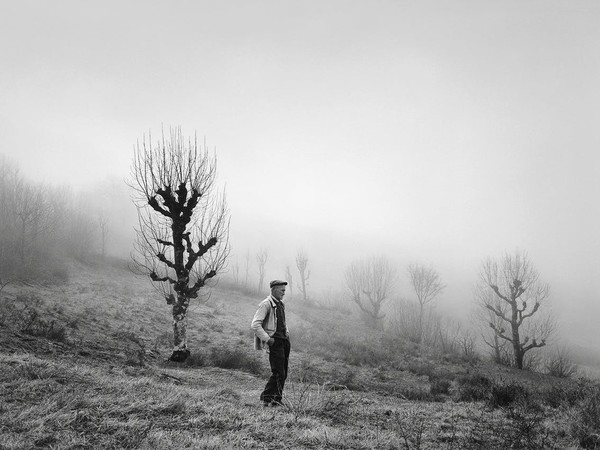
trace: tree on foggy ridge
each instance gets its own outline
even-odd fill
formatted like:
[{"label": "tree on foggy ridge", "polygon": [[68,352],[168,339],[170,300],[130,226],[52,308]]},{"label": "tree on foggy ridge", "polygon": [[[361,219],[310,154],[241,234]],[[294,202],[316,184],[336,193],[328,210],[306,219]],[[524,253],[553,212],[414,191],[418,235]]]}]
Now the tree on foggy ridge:
[{"label": "tree on foggy ridge", "polygon": [[14,198],[15,182],[20,178],[18,174],[18,168],[3,156],[0,156],[0,275],[6,282],[7,276],[7,271],[12,271],[16,237],[16,217],[14,213]]},{"label": "tree on foggy ridge", "polygon": [[29,253],[28,249],[36,244],[39,235],[48,229],[51,225],[49,222],[48,205],[44,197],[44,193],[41,186],[35,186],[22,182],[15,192],[15,212],[17,217],[19,234],[18,243],[18,253],[21,265],[25,264],[25,256]]},{"label": "tree on foggy ridge", "polygon": [[361,310],[370,324],[378,328],[382,328],[384,315],[381,311],[382,306],[389,296],[393,283],[397,276],[396,271],[385,257],[377,257],[372,259],[357,261],[353,262],[345,271],[345,282],[352,295],[351,299]]},{"label": "tree on foggy ridge", "polygon": [[412,287],[416,295],[419,307],[418,328],[418,342],[421,343],[423,336],[423,319],[425,307],[433,301],[443,290],[446,287],[441,283],[439,273],[432,267],[427,267],[418,263],[414,263],[409,265],[407,270]]},{"label": "tree on foggy ridge", "polygon": [[172,307],[173,327],[173,352],[169,359],[173,361],[184,361],[190,354],[187,339],[187,316],[190,300],[198,297],[201,289],[213,278],[224,269],[229,252],[229,215],[224,197],[215,192],[216,166],[216,156],[210,157],[206,144],[199,146],[196,138],[185,139],[179,127],[171,130],[167,139],[164,135],[153,147],[150,134],[135,145],[129,185],[134,189],[138,208],[139,226],[135,243],[134,266],[138,272],[149,276],[154,286],[164,297],[168,305]]},{"label": "tree on foggy ridge", "polygon": [[293,276],[291,272],[290,267],[289,265],[286,265],[286,280],[288,283],[289,293],[289,297],[292,298],[293,296]]},{"label": "tree on foggy ridge", "polygon": [[507,254],[498,261],[490,258],[483,262],[480,273],[480,278],[477,299],[481,307],[490,311],[499,320],[491,320],[488,324],[498,338],[510,343],[513,351],[514,364],[519,369],[523,369],[525,355],[528,351],[545,346],[546,341],[553,331],[554,323],[550,316],[540,315],[540,308],[549,297],[549,285],[540,281],[538,273],[525,253],[517,252],[513,255]]},{"label": "tree on foggy ridge", "polygon": [[249,277],[250,257],[250,250],[247,250],[245,257],[245,273],[244,288],[248,288]]},{"label": "tree on foggy ridge", "polygon": [[108,218],[104,210],[99,211],[97,219],[101,237],[101,255],[104,259],[106,255],[106,244],[109,230],[108,229]]},{"label": "tree on foggy ridge", "polygon": [[[493,359],[497,364],[508,365],[512,365],[511,348],[506,340],[500,338],[494,330],[502,327],[503,323],[502,319],[489,309],[487,307],[479,307],[475,310],[473,319],[479,324],[482,339],[485,345],[489,347]],[[496,304],[496,308],[502,310],[505,316],[509,305],[504,302],[500,302],[495,293],[485,284],[480,283],[476,286],[475,295],[479,306],[486,304]]]},{"label": "tree on foggy ridge", "polygon": [[258,286],[258,292],[261,293],[263,289],[264,280],[265,272],[265,267],[268,257],[268,253],[266,249],[262,249],[256,254],[256,259],[258,266],[258,273],[259,277]]},{"label": "tree on foggy ridge", "polygon": [[298,287],[302,295],[304,301],[306,302],[307,298],[307,288],[308,280],[310,276],[310,270],[308,270],[308,258],[302,250],[298,250],[296,258],[296,265],[299,273],[300,279],[300,283]]},{"label": "tree on foggy ridge", "polygon": [[240,280],[239,279],[240,266],[239,265],[239,260],[237,257],[236,260],[232,267],[233,280],[236,287],[239,287]]}]

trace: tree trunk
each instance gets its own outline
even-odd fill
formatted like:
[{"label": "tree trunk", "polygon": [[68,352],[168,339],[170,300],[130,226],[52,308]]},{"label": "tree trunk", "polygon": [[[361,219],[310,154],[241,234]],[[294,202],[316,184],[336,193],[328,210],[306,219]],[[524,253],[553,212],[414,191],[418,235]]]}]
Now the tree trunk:
[{"label": "tree trunk", "polygon": [[500,344],[498,335],[494,332],[494,351],[495,359],[496,363],[501,364],[502,360],[500,349]]},{"label": "tree trunk", "polygon": [[423,340],[423,305],[424,304],[420,303],[419,312],[418,331],[418,343],[421,344]]},{"label": "tree trunk", "polygon": [[184,362],[191,353],[187,347],[187,312],[189,304],[189,299],[178,295],[177,303],[173,307],[172,313],[173,315],[173,352],[169,360],[177,362]]},{"label": "tree trunk", "polygon": [[514,352],[515,364],[518,369],[523,369],[523,352],[521,347],[519,330],[518,323],[518,317],[517,308],[516,304],[512,304],[512,319],[511,323],[512,331],[512,340],[513,348]]},{"label": "tree trunk", "polygon": [[524,354],[521,349],[516,349],[515,347],[515,364],[518,369],[523,369],[524,358]]},{"label": "tree trunk", "polygon": [[25,257],[25,243],[26,225],[25,220],[22,220],[21,228],[20,245],[19,254],[20,252],[20,259],[21,265],[24,265]]}]

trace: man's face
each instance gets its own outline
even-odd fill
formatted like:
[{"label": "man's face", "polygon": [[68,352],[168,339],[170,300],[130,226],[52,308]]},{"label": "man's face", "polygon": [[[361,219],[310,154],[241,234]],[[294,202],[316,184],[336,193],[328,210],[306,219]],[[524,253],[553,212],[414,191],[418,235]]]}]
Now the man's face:
[{"label": "man's face", "polygon": [[284,285],[280,285],[282,286],[277,286],[273,287],[272,292],[273,297],[278,300],[282,300],[283,296],[284,297],[286,289],[286,286]]}]

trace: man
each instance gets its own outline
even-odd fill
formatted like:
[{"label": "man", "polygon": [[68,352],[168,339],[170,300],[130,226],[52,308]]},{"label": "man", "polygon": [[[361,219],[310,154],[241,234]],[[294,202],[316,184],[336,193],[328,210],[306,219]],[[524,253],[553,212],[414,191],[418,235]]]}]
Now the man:
[{"label": "man", "polygon": [[281,406],[282,394],[287,376],[290,347],[289,333],[286,322],[285,309],[283,300],[288,282],[280,280],[274,280],[270,282],[271,294],[260,303],[251,323],[251,329],[255,332],[254,349],[259,350],[265,349],[269,354],[269,361],[272,373],[263,391],[260,396],[263,406]]}]

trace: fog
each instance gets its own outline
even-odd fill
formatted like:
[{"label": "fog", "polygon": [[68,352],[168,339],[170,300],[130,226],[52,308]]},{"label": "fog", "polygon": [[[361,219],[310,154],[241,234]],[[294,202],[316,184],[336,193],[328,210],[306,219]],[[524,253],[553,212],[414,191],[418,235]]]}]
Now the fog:
[{"label": "fog", "polygon": [[[543,1],[485,2],[332,1],[132,2],[27,1],[4,3],[0,14],[2,154],[16,162],[27,178],[52,185],[68,185],[81,192],[98,192],[105,183],[121,184],[128,175],[135,143],[150,131],[157,137],[162,127],[181,126],[184,134],[196,134],[217,152],[219,183],[225,189],[231,213],[231,266],[262,249],[268,250],[267,278],[282,278],[300,248],[309,256],[310,288],[315,296],[324,289],[343,290],[343,269],[354,260],[383,253],[396,264],[401,275],[395,296],[411,298],[404,277],[406,265],[414,260],[435,266],[447,287],[437,304],[440,309],[464,317],[473,304],[472,289],[482,260],[518,250],[526,251],[552,291],[551,301],[562,331],[572,343],[600,349],[595,341],[600,281],[599,195],[600,144],[600,4],[594,1]],[[112,216],[111,251],[126,256],[135,212],[124,187]]]}]

